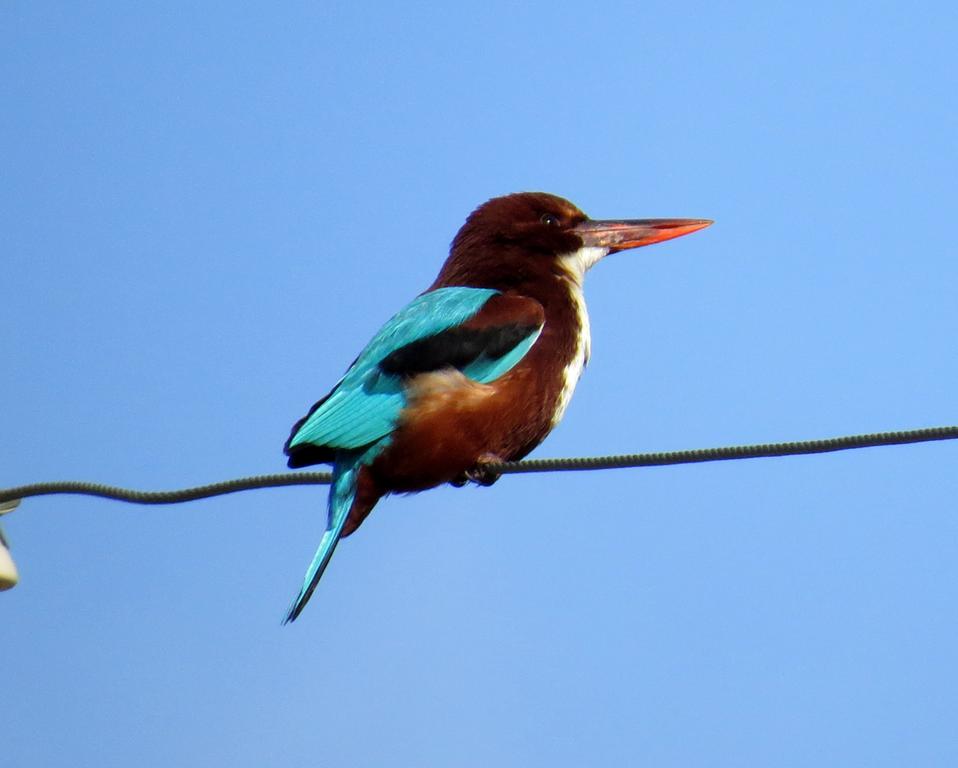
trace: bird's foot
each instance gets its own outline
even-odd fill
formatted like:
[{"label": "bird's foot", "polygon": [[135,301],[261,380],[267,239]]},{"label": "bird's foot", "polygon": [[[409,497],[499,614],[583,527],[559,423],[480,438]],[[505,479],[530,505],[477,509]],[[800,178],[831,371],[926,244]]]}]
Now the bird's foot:
[{"label": "bird's foot", "polygon": [[500,472],[496,471],[493,467],[502,462],[499,457],[489,454],[485,454],[480,456],[475,466],[463,473],[452,481],[451,484],[457,487],[461,487],[470,481],[481,486],[490,486],[496,482],[501,476]]}]

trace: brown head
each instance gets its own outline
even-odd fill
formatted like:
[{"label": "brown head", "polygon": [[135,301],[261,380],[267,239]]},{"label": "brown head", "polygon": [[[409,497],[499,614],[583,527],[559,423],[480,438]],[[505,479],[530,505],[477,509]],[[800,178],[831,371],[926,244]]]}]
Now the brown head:
[{"label": "brown head", "polygon": [[535,283],[544,279],[550,282],[559,276],[573,279],[580,284],[585,271],[607,254],[673,238],[708,226],[712,221],[692,219],[592,220],[568,200],[546,193],[517,193],[489,200],[474,211],[453,240],[449,256],[432,287],[459,285],[521,291],[533,296]]}]

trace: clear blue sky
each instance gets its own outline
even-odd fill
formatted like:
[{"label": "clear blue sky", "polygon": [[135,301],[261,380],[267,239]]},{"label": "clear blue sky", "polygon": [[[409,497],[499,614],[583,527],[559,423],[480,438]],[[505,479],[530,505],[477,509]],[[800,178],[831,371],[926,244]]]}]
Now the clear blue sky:
[{"label": "clear blue sky", "polygon": [[[564,421],[537,456],[676,449],[947,424],[958,421],[956,182],[958,178],[958,12],[950,3],[499,3],[4,3],[0,12],[0,233],[3,385],[1,486],[67,477],[159,489],[284,469],[281,447],[292,422],[335,381],[380,323],[430,282],[467,212],[492,195],[538,189],[566,195],[594,217],[709,217],[716,226],[688,238],[607,259],[589,277],[594,356]],[[323,529],[324,488],[261,491],[163,509],[70,497],[29,500],[4,522],[23,582],[0,598],[3,655],[0,760],[12,768],[202,766],[951,766],[958,763],[958,445],[942,443],[811,457],[631,471],[506,478],[491,489],[447,489],[382,502],[359,533],[341,546],[311,605],[293,627],[279,624]]]}]

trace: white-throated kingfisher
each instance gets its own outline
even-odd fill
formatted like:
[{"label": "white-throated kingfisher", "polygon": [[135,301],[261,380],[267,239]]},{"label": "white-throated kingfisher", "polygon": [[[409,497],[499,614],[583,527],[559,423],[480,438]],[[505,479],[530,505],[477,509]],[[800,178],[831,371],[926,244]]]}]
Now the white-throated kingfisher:
[{"label": "white-throated kingfisher", "polygon": [[605,255],[674,238],[706,227],[712,222],[698,219],[592,220],[567,200],[547,193],[520,193],[492,199],[473,211],[453,241],[449,255],[434,283],[384,325],[332,390],[295,424],[284,447],[291,469],[324,462],[333,465],[326,529],[300,591],[287,612],[286,623],[296,619],[314,591],[339,540],[355,531],[382,496],[392,492],[415,492],[447,483],[490,483],[496,478],[490,464],[521,459],[540,443],[561,419],[590,354],[590,327],[582,290],[585,272]]}]

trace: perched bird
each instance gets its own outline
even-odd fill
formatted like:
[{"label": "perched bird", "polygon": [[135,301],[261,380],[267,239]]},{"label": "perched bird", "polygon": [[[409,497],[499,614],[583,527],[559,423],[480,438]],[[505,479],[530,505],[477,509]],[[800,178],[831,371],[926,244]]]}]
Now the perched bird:
[{"label": "perched bird", "polygon": [[540,443],[562,418],[590,353],[590,327],[582,290],[585,271],[608,254],[681,236],[708,226],[711,221],[694,219],[593,221],[569,201],[547,193],[520,193],[492,199],[474,210],[454,239],[447,259],[434,283],[384,325],[331,391],[294,425],[285,447],[291,469],[324,462],[334,466],[326,529],[300,591],[287,612],[286,623],[297,619],[313,592],[339,540],[354,532],[385,493],[421,491],[445,483],[491,483],[497,478],[490,464],[521,459]]}]

